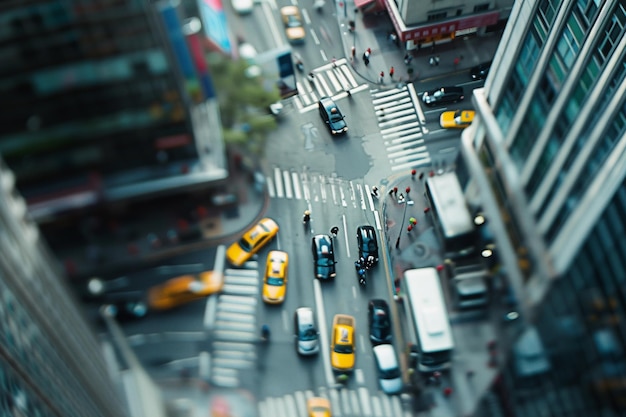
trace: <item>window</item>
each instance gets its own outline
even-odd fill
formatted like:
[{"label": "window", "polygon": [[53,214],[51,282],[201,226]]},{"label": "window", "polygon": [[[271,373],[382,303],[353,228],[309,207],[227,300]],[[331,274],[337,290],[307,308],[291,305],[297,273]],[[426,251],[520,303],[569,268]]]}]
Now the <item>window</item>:
[{"label": "window", "polygon": [[427,21],[437,21],[445,19],[447,16],[447,12],[439,12],[437,13],[429,14],[427,18]]},{"label": "window", "polygon": [[475,13],[489,10],[489,3],[485,3],[483,4],[475,5],[473,10]]}]

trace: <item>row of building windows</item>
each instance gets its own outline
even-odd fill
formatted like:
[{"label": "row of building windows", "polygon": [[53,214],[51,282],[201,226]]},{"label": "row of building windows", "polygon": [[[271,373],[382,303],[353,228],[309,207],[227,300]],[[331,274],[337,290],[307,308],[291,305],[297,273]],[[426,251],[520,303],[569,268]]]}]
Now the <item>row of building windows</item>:
[{"label": "row of building windows", "polygon": [[[532,196],[543,180],[547,171],[551,166],[565,138],[566,133],[579,116],[579,112],[585,101],[589,92],[602,72],[607,59],[599,53],[599,45],[606,42],[606,36],[597,36],[592,49],[596,52],[591,55],[582,71],[582,76],[574,88],[555,123],[551,136],[531,175],[529,180],[525,187],[527,195]],[[540,217],[551,199],[547,198],[536,215]],[[607,21],[601,33],[608,35],[611,24]],[[568,157],[569,162],[573,161],[572,156],[577,155],[577,151],[571,151]],[[570,166],[566,161],[563,171],[569,170]],[[578,139],[581,147],[584,140]],[[553,192],[547,194],[552,197]],[[595,112],[599,117],[599,112]]]},{"label": "row of building windows", "polygon": [[[440,21],[450,17],[450,11],[436,11],[428,14],[427,19],[428,22]],[[489,3],[482,4],[474,5],[472,13],[476,13],[483,12],[489,10]],[[463,9],[457,9],[454,16],[459,16],[463,15]]]},{"label": "row of building windows", "polygon": [[548,242],[553,242],[572,212],[578,208],[578,204],[583,195],[588,189],[589,184],[593,181],[597,172],[604,167],[605,162],[611,154],[618,143],[626,132],[626,100],[622,102],[621,107],[604,130],[596,144],[589,158],[586,162],[578,178],[558,214],[548,230],[545,237]]}]

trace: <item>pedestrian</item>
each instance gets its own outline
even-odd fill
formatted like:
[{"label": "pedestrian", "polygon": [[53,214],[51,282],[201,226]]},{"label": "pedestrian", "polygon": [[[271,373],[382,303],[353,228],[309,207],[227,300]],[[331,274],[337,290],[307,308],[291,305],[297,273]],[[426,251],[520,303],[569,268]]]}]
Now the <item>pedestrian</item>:
[{"label": "pedestrian", "polygon": [[336,238],[338,233],[339,229],[337,226],[333,226],[330,230],[330,231],[334,238]]},{"label": "pedestrian", "polygon": [[414,178],[416,174],[416,170],[414,168],[413,170],[412,168],[411,173],[412,178]]},{"label": "pedestrian", "polygon": [[414,227],[417,223],[417,219],[413,217],[410,217],[409,221],[411,225],[412,224]]},{"label": "pedestrian", "polygon": [[438,54],[435,58],[435,65],[438,66],[440,61],[439,55]]},{"label": "pedestrian", "polygon": [[407,233],[410,233],[412,231],[413,227],[412,223],[411,225],[410,223],[407,227]]},{"label": "pedestrian", "polygon": [[371,52],[371,48],[368,47],[366,51],[368,55],[369,58],[369,54],[370,55],[372,51]]},{"label": "pedestrian", "polygon": [[434,57],[431,56],[429,60],[429,63],[431,67],[435,64],[435,61]]},{"label": "pedestrian", "polygon": [[393,66],[391,66],[389,73],[390,78],[393,78],[393,76],[395,72],[395,70]]},{"label": "pedestrian", "polygon": [[422,172],[421,171],[418,177],[419,180],[423,180],[424,176],[424,173]]},{"label": "pedestrian", "polygon": [[396,195],[397,197],[398,188],[399,187],[395,186],[392,191],[393,191],[394,195]]},{"label": "pedestrian", "polygon": [[407,186],[405,190],[405,191],[407,195],[409,194],[411,190],[410,186]]},{"label": "pedestrian", "polygon": [[356,51],[356,47],[353,45],[351,48],[351,55],[353,60],[355,60]]},{"label": "pedestrian", "polygon": [[381,71],[379,75],[380,76],[379,81],[380,84],[383,84],[384,82],[384,71]]},{"label": "pedestrian", "polygon": [[372,189],[372,194],[377,197],[378,195],[378,187],[376,186],[375,185]]},{"label": "pedestrian", "polygon": [[332,62],[333,67],[336,67],[336,59],[337,58],[333,57],[331,62]]}]

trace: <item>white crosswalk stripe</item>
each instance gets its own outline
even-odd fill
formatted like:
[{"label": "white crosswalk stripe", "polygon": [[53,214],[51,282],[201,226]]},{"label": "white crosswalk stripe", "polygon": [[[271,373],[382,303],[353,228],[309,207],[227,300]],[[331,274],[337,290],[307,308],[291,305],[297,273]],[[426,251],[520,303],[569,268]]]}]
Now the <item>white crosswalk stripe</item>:
[{"label": "white crosswalk stripe", "polygon": [[359,84],[355,77],[348,60],[343,58],[336,61],[334,66],[332,63],[318,68],[312,71],[314,77],[311,83],[308,79],[299,80],[296,84],[298,91],[298,95],[294,97],[296,105],[301,113],[307,112],[317,108],[317,103],[320,98],[324,96],[331,97],[335,99],[346,96],[346,91],[356,92],[368,88],[366,84]]},{"label": "white crosswalk stripe", "polygon": [[[337,206],[347,207],[349,203],[355,208],[359,207],[363,210],[375,211],[374,203],[370,194],[372,189],[369,185],[358,182],[306,172],[300,173],[293,171],[285,170],[275,167],[273,175],[266,178],[267,183],[272,185],[268,189],[271,198],[282,198],[326,203],[330,201]],[[241,294],[245,293],[246,289],[235,289]],[[237,282],[243,282],[243,278]]]},{"label": "white crosswalk stripe", "polygon": [[360,387],[356,390],[319,387],[317,395],[310,390],[296,392],[278,397],[268,397],[258,402],[257,408],[259,417],[289,416],[298,417],[306,417],[306,400],[316,396],[329,399],[333,417],[407,417],[411,415],[410,411],[404,411],[399,396],[388,396],[380,391],[374,394],[370,393],[366,387]]},{"label": "white crosswalk stripe", "polygon": [[421,110],[415,96],[407,86],[385,90],[371,90],[372,101],[387,154],[392,171],[405,170],[426,166],[431,163],[431,159],[424,143],[424,131],[421,125]]},{"label": "white crosswalk stripe", "polygon": [[[224,287],[222,293],[218,296],[214,324],[212,328],[213,335],[212,350],[210,361],[210,378],[212,383],[220,387],[235,388],[240,386],[239,372],[253,367],[257,361],[256,354],[257,331],[256,314],[257,295],[260,282],[258,270],[258,261],[248,261],[241,269],[227,268],[224,273]],[[266,412],[270,412],[276,407],[275,403],[263,406],[267,408]]]}]

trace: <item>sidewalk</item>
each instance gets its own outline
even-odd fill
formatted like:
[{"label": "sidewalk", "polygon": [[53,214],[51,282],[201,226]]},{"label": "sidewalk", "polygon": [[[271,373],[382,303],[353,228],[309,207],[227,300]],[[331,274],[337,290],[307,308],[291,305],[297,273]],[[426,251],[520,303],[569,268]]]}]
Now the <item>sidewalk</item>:
[{"label": "sidewalk", "polygon": [[[506,322],[503,318],[510,308],[502,294],[493,288],[490,292],[490,303],[485,310],[459,310],[452,301],[451,286],[445,285],[452,278],[442,256],[442,247],[434,232],[432,221],[424,194],[424,182],[429,175],[438,175],[444,171],[431,171],[427,168],[416,171],[415,177],[409,172],[391,177],[388,184],[381,188],[379,202],[385,226],[384,234],[392,268],[392,280],[400,286],[404,270],[425,267],[435,267],[439,270],[448,303],[449,316],[456,345],[452,368],[433,383],[428,376],[413,374],[419,391],[415,396],[414,403],[419,416],[446,417],[471,414],[475,409],[479,400],[492,384],[498,373],[498,364],[504,360],[504,352],[508,351],[512,332],[518,331],[521,322]],[[404,303],[399,299],[396,305],[401,326],[406,326]],[[406,327],[398,339],[400,350],[411,341],[404,338],[412,333]],[[408,360],[405,353],[401,359],[403,369],[410,375],[407,368]],[[418,222],[411,231],[406,230],[412,216]],[[394,186],[398,188],[397,194],[393,192]]]},{"label": "sidewalk", "polygon": [[[500,40],[500,33],[492,33],[484,35],[469,35],[438,44],[433,48],[429,47],[418,50],[408,51],[412,58],[410,65],[405,64],[404,58],[407,53],[402,43],[395,44],[389,40],[389,35],[394,28],[388,14],[381,15],[354,13],[354,1],[347,1],[347,12],[338,9],[338,23],[343,35],[342,39],[346,58],[350,59],[352,45],[356,51],[353,67],[356,73],[369,83],[375,85],[379,85],[380,72],[384,71],[384,79],[383,86],[392,86],[399,82],[416,82],[425,81],[432,77],[464,72],[480,63],[492,60]],[[371,49],[370,62],[367,67],[363,61],[363,54],[369,47]],[[438,56],[440,61],[438,66],[428,64],[431,57]],[[348,29],[348,23],[351,19],[355,22],[355,30],[351,33]],[[395,71],[393,78],[388,77],[391,66]],[[459,58],[459,64],[455,65],[455,58]]]}]

